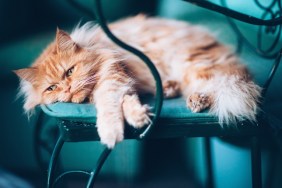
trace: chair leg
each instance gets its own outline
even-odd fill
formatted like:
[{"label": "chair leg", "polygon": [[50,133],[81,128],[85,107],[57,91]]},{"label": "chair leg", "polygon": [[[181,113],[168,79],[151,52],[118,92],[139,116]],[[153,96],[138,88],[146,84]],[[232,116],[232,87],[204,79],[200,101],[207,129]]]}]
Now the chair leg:
[{"label": "chair leg", "polygon": [[112,150],[107,148],[105,148],[103,152],[101,154],[96,164],[96,167],[91,171],[89,179],[88,178],[87,188],[89,188],[93,187],[93,186],[95,182],[96,178],[98,175],[104,163]]},{"label": "chair leg", "polygon": [[52,154],[49,164],[48,170],[47,187],[48,188],[52,187],[53,182],[53,178],[55,171],[56,164],[62,147],[64,143],[64,140],[61,135],[58,139]]},{"label": "chair leg", "polygon": [[260,188],[262,187],[261,162],[261,156],[260,145],[260,141],[258,136],[255,136],[251,138],[251,148],[252,172],[252,187],[255,188]]},{"label": "chair leg", "polygon": [[203,138],[205,139],[205,143],[206,157],[207,174],[206,187],[213,188],[214,188],[214,180],[213,169],[212,160],[211,145],[210,138],[208,137]]}]

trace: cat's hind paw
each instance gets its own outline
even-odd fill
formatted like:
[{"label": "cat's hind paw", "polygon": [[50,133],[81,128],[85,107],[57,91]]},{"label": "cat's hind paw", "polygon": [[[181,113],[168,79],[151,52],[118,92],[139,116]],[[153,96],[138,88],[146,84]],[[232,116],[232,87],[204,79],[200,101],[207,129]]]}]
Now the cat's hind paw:
[{"label": "cat's hind paw", "polygon": [[186,102],[187,106],[191,109],[191,111],[196,113],[199,112],[200,112],[211,106],[211,99],[209,95],[201,93],[194,93],[187,98]]},{"label": "cat's hind paw", "polygon": [[135,128],[142,128],[142,127],[151,123],[151,120],[149,116],[153,114],[150,114],[150,107],[147,105],[142,105],[139,100],[137,96],[138,95],[125,95],[123,101],[123,106],[122,104],[123,109],[124,117],[128,124],[129,124]]},{"label": "cat's hind paw", "polygon": [[180,96],[181,92],[180,91],[180,86],[179,82],[172,80],[167,80],[162,83],[163,87],[163,90],[164,98],[174,98]]}]

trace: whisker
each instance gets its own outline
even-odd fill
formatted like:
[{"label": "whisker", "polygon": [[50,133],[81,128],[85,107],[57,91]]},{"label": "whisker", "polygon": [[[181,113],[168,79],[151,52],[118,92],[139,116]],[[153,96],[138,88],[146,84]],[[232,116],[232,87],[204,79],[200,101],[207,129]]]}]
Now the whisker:
[{"label": "whisker", "polygon": [[76,91],[83,89],[87,89],[87,90],[89,89],[90,91],[90,89],[86,87],[93,84],[97,81],[97,76],[95,75],[91,75],[93,76],[90,76],[84,79],[82,79],[74,83],[73,87],[76,88]]}]

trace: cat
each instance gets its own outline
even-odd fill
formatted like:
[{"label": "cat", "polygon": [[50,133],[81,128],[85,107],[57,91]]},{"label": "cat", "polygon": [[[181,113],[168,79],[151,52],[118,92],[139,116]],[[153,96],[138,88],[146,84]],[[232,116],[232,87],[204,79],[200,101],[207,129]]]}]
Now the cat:
[{"label": "cat", "polygon": [[[97,106],[97,130],[101,140],[108,148],[112,148],[124,138],[124,121],[136,128],[140,128],[150,123],[150,111],[149,106],[140,102],[139,95],[143,93],[155,93],[155,82],[148,69],[140,59],[118,47],[107,38],[100,28],[90,21],[81,26],[77,25],[70,34],[57,28],[55,40],[44,50],[31,67],[15,70],[21,81],[21,92],[25,97],[24,110],[29,113],[37,104],[50,104],[56,102],[67,102],[80,103],[88,100]],[[250,73],[229,48],[216,40],[207,30],[200,26],[192,25],[186,22],[154,17],[148,17],[141,14],[120,20],[109,25],[114,34],[129,44],[142,51],[151,59],[158,70],[163,82],[164,98],[170,98],[177,97],[181,95],[185,97],[187,106],[191,111],[196,113],[208,109],[210,113],[217,116],[220,124],[226,123],[231,125],[236,123],[236,121],[245,119],[256,122],[256,115],[261,92],[261,88],[252,81]]]}]

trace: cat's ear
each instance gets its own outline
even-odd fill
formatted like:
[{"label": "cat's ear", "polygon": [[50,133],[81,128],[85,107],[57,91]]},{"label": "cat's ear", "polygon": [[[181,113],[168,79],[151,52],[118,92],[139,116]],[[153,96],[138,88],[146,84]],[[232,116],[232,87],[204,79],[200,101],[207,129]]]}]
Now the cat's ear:
[{"label": "cat's ear", "polygon": [[31,83],[35,80],[37,72],[37,69],[33,67],[29,67],[31,68],[25,68],[12,71],[20,78]]},{"label": "cat's ear", "polygon": [[79,47],[71,38],[69,34],[64,31],[57,28],[56,37],[56,49],[58,53],[68,52],[72,51],[73,52],[79,49]]}]

